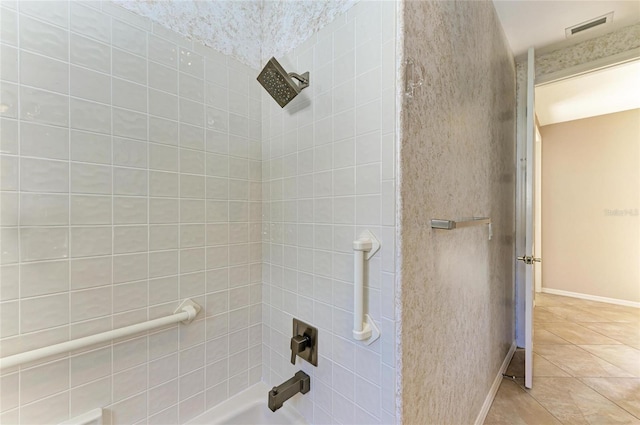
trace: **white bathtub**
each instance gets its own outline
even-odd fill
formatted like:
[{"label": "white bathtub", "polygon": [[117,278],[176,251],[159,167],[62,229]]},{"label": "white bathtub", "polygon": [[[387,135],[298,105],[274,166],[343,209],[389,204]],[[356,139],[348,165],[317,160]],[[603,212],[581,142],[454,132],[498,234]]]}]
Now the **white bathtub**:
[{"label": "white bathtub", "polygon": [[258,383],[189,421],[187,425],[298,425],[307,425],[308,423],[305,418],[286,402],[283,406],[274,413],[267,407],[267,396],[270,389],[263,383]]}]

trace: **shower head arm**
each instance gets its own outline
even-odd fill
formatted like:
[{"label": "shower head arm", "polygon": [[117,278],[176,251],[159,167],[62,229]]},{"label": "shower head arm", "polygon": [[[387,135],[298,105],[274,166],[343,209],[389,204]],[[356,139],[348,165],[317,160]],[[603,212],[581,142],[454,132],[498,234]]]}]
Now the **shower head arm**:
[{"label": "shower head arm", "polygon": [[300,75],[296,73],[290,72],[292,73],[288,73],[289,76],[299,81],[300,83],[298,86],[300,90],[301,90],[309,86],[309,72],[305,72],[304,74]]}]

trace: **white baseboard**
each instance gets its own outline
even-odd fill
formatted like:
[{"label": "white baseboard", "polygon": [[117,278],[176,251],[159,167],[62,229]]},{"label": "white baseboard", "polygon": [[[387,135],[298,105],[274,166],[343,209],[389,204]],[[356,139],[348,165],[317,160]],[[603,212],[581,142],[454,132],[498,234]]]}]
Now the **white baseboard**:
[{"label": "white baseboard", "polygon": [[503,376],[517,348],[516,341],[514,340],[499,370],[487,395],[480,411],[475,421],[474,425],[482,425],[484,422],[496,395],[503,378]]},{"label": "white baseboard", "polygon": [[631,301],[612,298],[598,296],[586,294],[567,291],[549,288],[542,288],[542,292],[550,294],[570,297],[600,302],[631,307],[640,308],[640,302],[635,302]]}]

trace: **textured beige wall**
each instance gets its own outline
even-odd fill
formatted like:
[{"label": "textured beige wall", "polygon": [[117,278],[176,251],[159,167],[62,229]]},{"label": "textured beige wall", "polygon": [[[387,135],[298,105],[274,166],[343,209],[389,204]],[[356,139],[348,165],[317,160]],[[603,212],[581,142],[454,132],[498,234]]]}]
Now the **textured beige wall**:
[{"label": "textured beige wall", "polygon": [[[491,2],[407,1],[404,12],[404,55],[414,59],[423,72],[425,83],[413,100],[405,101],[402,117],[402,135],[400,151],[401,230],[402,410],[403,424],[464,424],[473,423],[513,339],[513,291],[515,99],[515,71],[512,57]],[[493,221],[494,238],[489,242],[487,228],[481,227],[444,231],[432,231],[428,221],[433,218],[453,218],[466,216],[490,216]]]},{"label": "textured beige wall", "polygon": [[544,257],[542,287],[636,302],[640,302],[640,218],[638,214],[640,206],[640,109],[628,111],[541,127],[543,140],[542,173],[542,238]]}]

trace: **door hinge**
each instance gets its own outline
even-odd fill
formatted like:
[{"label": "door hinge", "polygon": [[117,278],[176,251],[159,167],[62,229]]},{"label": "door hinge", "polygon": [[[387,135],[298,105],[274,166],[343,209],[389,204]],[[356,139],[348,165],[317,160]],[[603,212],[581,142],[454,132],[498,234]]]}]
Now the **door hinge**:
[{"label": "door hinge", "polygon": [[531,256],[520,256],[516,259],[522,261],[526,264],[530,265],[534,263],[535,262],[541,262],[541,258],[539,258]]}]

